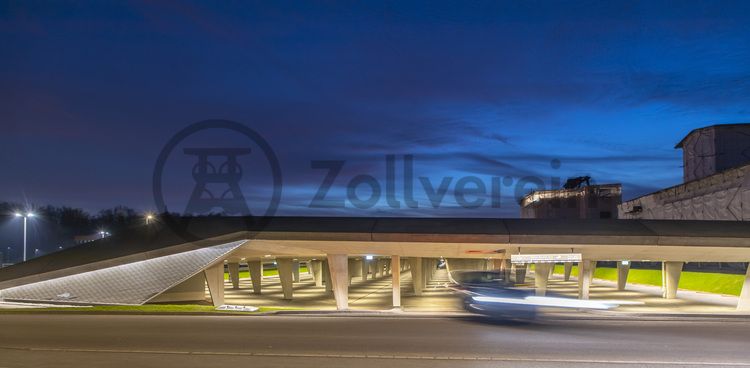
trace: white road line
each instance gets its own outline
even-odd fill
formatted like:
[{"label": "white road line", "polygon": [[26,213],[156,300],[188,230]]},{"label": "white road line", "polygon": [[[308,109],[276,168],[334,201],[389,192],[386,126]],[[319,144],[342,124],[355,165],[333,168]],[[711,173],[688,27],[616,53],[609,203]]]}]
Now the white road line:
[{"label": "white road line", "polygon": [[102,349],[56,348],[43,348],[9,347],[0,346],[0,349],[21,351],[38,352],[92,353],[137,354],[176,355],[192,355],[225,356],[287,358],[325,358],[348,359],[378,359],[401,360],[443,360],[476,361],[518,362],[539,363],[562,363],[595,364],[643,365],[719,366],[750,367],[750,362],[711,362],[689,361],[661,361],[639,360],[611,360],[589,359],[524,358],[504,357],[463,357],[459,356],[393,355],[365,354],[326,354],[304,353],[275,353],[253,352],[227,352],[160,350],[136,350]]}]

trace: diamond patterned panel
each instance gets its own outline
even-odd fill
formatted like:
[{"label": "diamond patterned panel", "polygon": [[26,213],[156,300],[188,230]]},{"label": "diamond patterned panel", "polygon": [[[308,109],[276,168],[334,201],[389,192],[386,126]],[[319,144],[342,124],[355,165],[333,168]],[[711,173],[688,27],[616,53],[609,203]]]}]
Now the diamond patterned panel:
[{"label": "diamond patterned panel", "polygon": [[246,242],[246,240],[234,242],[117,266],[10,288],[0,291],[0,296],[7,300],[95,304],[141,305],[157,295],[175,286],[199,272]]}]

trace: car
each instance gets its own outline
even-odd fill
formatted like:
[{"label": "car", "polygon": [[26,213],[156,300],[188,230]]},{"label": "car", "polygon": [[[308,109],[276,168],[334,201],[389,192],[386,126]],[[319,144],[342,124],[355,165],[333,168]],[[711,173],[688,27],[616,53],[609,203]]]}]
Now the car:
[{"label": "car", "polygon": [[524,299],[535,294],[533,289],[517,287],[510,279],[506,278],[504,272],[496,271],[451,271],[450,276],[454,290],[464,293],[464,307],[467,311],[499,319],[531,320],[536,318],[537,312],[537,306]]}]

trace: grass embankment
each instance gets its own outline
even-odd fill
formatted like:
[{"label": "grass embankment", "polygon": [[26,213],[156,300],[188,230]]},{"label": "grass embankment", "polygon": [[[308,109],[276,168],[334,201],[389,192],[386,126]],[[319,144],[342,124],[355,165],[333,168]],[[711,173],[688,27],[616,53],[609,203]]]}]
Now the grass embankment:
[{"label": "grass embankment", "polygon": [[[263,276],[273,276],[278,275],[278,270],[276,269],[264,269],[263,272]],[[239,276],[240,274],[240,278],[250,278],[249,271],[240,271]],[[301,265],[300,269],[300,273],[306,273],[307,271],[307,267]],[[224,278],[225,280],[229,280],[229,275],[226,271],[224,274]]]},{"label": "grass embankment", "polygon": [[[745,277],[744,275],[696,272],[683,271],[681,275],[678,288],[680,289],[713,293],[739,296]],[[661,286],[662,279],[660,270],[634,269],[630,269],[627,282],[631,283],[657,286]],[[617,280],[617,268],[596,268],[594,277],[600,279],[615,281]],[[556,265],[554,274],[563,274],[564,270],[564,265]],[[571,273],[573,276],[577,276],[579,270],[574,266]]]}]

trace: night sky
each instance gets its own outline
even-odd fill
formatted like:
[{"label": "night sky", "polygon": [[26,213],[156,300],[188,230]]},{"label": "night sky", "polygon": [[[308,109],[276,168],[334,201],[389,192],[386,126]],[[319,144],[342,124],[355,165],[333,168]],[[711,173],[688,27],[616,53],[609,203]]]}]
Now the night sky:
[{"label": "night sky", "polygon": [[[537,177],[549,187],[568,177],[587,174],[600,183],[622,182],[625,200],[682,182],[681,154],[672,147],[691,129],[712,124],[750,122],[750,1],[617,1],[361,2],[355,5],[333,2],[202,2],[69,2],[3,1],[0,10],[0,201],[76,206],[93,212],[120,204],[143,210],[155,210],[152,179],[157,158],[168,140],[187,125],[207,119],[226,119],[242,123],[262,135],[276,153],[283,173],[283,193],[278,214],[518,217],[513,188],[523,177]],[[389,207],[384,193],[375,205],[361,210],[345,200],[343,208],[309,208],[327,171],[310,167],[313,160],[346,161],[327,199],[344,200],[348,181],[357,175],[373,175],[385,189],[385,161],[388,154],[396,155],[396,198],[401,208]],[[252,147],[243,172],[242,188],[254,207],[270,194],[268,164],[256,146],[227,131],[216,131],[188,142],[190,147]],[[194,183],[190,176],[191,159],[178,150],[166,167],[164,184],[169,210],[183,211]],[[490,187],[494,176],[501,179],[501,207],[493,209],[487,197],[480,208],[461,208],[451,195],[457,179],[474,175]],[[452,177],[444,203],[434,209],[417,178],[414,193],[419,208],[404,208],[402,177],[403,155],[413,155],[415,177],[424,176],[437,188],[443,177]],[[368,188],[359,188],[358,194],[366,198]]]}]

